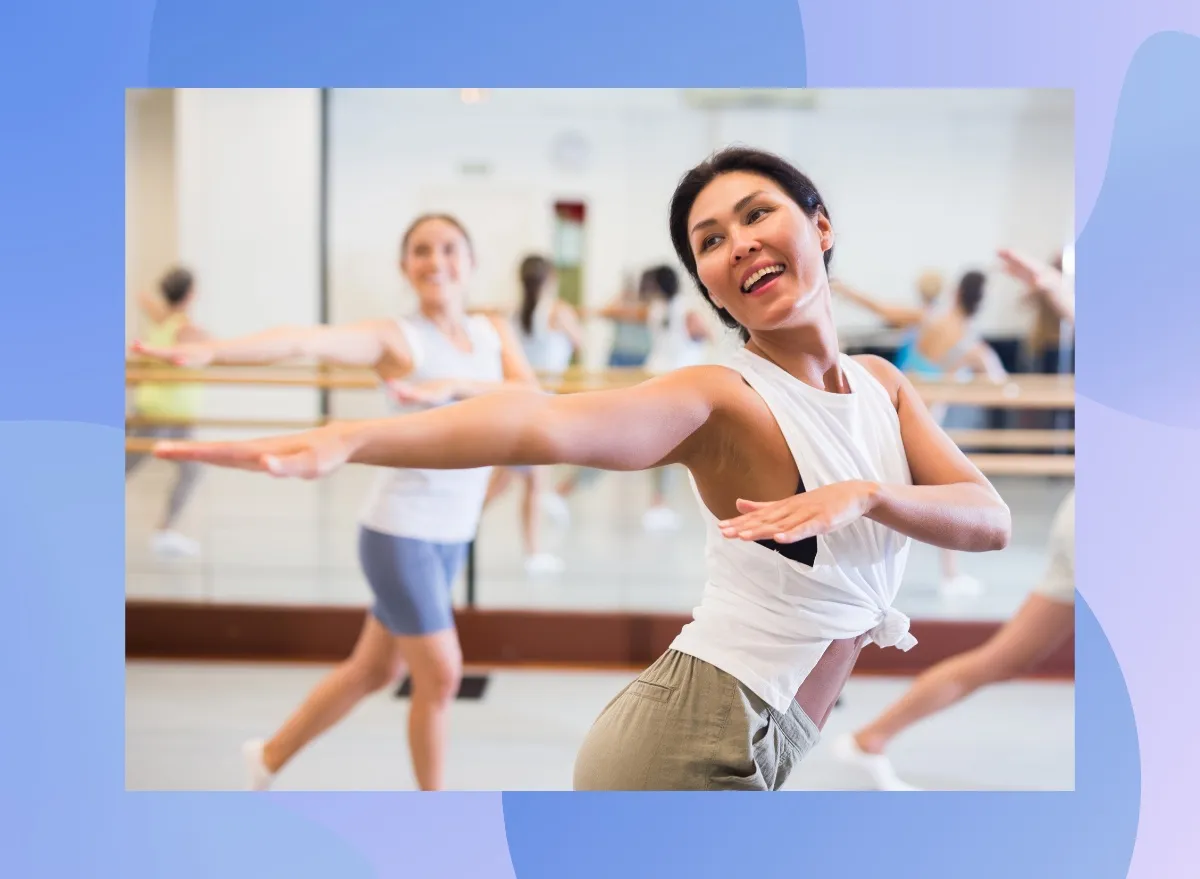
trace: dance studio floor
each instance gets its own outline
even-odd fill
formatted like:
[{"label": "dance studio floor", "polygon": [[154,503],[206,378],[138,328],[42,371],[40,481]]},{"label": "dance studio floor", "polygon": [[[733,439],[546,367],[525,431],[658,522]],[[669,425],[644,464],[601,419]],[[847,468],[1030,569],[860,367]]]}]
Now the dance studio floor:
[{"label": "dance studio floor", "polygon": [[[322,666],[147,663],[129,662],[126,674],[126,787],[132,790],[239,790],[242,782],[239,747],[243,739],[270,733],[326,670]],[[898,771],[911,783],[930,789],[1069,790],[1074,786],[1073,688],[1070,684],[1030,682],[996,686],[916,727],[897,740],[891,753]],[[482,700],[461,700],[454,706],[446,783],[450,789],[569,790],[575,750],[596,715],[634,673],[502,671],[493,674]],[[382,692],[364,702],[348,719],[302,753],[278,780],[277,789],[367,790],[416,788],[408,762],[405,733],[408,701]],[[863,789],[867,779],[830,756],[832,737],[872,717],[905,689],[906,680],[855,676],[847,688],[843,705],[830,719],[823,740],[789,780],[788,790]]]},{"label": "dance studio floor", "polygon": [[[319,483],[280,481],[234,471],[208,470],[179,528],[202,542],[203,555],[193,560],[162,560],[149,551],[149,537],[172,477],[170,466],[153,460],[129,481],[127,492],[127,593],[131,598],[231,602],[365,605],[370,599],[356,560],[355,515],[374,475],[368,468],[351,468]],[[572,498],[570,527],[545,522],[543,549],[564,558],[566,570],[556,575],[527,575],[522,567],[517,490],[512,490],[485,514],[478,544],[478,602],[480,607],[689,612],[703,585],[703,535],[700,517],[685,479],[677,479],[671,498],[682,519],[679,531],[647,534],[640,523],[650,489],[646,473],[607,474]],[[131,789],[235,789],[241,786],[239,746],[243,738],[269,733],[302,698],[324,669],[306,665],[130,662],[127,667],[127,786]],[[996,687],[921,725],[897,741],[893,753],[898,770],[915,785],[941,789],[1072,789],[1074,773],[1073,688],[1070,684],[1029,682]],[[575,750],[597,713],[634,673],[504,670],[495,673],[483,700],[455,704],[447,784],[454,789],[568,789]],[[982,596],[948,598],[937,593],[937,553],[915,545],[897,605],[915,618],[1002,619],[1013,612],[1044,569],[1044,544],[1055,509],[1071,485],[1066,480],[1004,479],[995,481],[1014,513],[1014,538],[1004,552],[960,558],[962,569],[986,582]],[[285,789],[413,789],[405,744],[407,702],[384,693],[371,699],[294,763],[278,782]],[[797,789],[852,789],[865,787],[866,779],[831,758],[830,738],[870,718],[904,690],[906,680],[855,676],[826,730],[825,742],[797,769],[788,786]],[[455,601],[462,603],[465,584],[458,583]]]}]

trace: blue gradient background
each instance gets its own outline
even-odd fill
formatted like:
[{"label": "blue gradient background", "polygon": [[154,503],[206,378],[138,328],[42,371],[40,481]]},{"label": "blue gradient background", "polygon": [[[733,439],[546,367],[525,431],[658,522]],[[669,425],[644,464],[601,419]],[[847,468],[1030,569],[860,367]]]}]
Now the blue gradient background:
[{"label": "blue gradient background", "polygon": [[[0,61],[8,82],[0,157],[0,285],[7,311],[0,325],[0,411],[1,573],[17,617],[0,649],[7,680],[0,763],[6,820],[0,833],[0,873],[13,876],[460,876],[725,876],[756,869],[794,873],[864,870],[895,877],[1168,877],[1196,875],[1195,791],[1200,788],[1199,712],[1186,665],[1200,608],[1195,586],[1191,501],[1200,493],[1200,388],[1187,351],[1200,324],[1200,272],[1192,254],[1200,237],[1200,4],[1187,0],[1089,4],[1008,0],[992,9],[942,2],[715,0],[587,5],[338,3],[114,0],[105,3],[12,1],[0,7]],[[1073,793],[794,794],[732,801],[730,795],[420,794],[263,795],[127,794],[123,793],[123,430],[123,89],[132,86],[1062,86],[1076,89],[1079,322],[1078,476],[1077,791]]]}]

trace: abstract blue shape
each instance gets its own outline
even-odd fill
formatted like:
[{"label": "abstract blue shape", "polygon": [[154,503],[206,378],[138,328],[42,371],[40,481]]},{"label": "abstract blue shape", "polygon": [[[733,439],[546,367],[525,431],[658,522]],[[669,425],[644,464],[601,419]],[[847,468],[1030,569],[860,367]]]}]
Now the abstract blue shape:
[{"label": "abstract blue shape", "polygon": [[1200,427],[1200,371],[1181,362],[1179,354],[1195,345],[1200,324],[1200,261],[1196,257],[1200,226],[1200,38],[1169,32],[1149,38],[1134,56],[1119,103],[1106,176],[1095,207],[1077,245],[1078,355],[1078,392],[1113,408],[1163,425]]},{"label": "abstract blue shape", "polygon": [[1117,879],[1126,875],[1138,822],[1139,772],[1136,728],[1124,680],[1107,640],[1087,605],[1077,604],[1077,784],[1075,792],[931,792],[901,795],[866,792],[789,792],[768,797],[724,793],[505,793],[504,799],[509,848],[518,879],[607,879],[612,876],[692,879],[729,876],[759,870],[807,875],[840,875],[861,870],[903,879],[969,875],[974,879],[1066,879]]},{"label": "abstract blue shape", "polygon": [[150,82],[161,85],[332,87],[638,87],[703,86],[804,86],[805,55],[799,10],[794,0],[757,0],[752,4],[702,0],[670,0],[556,4],[529,0],[493,4],[397,3],[345,4],[264,0],[253,4],[230,0],[159,0],[154,22],[150,59]]},{"label": "abstract blue shape", "polygon": [[375,879],[380,875],[361,852],[328,828],[281,809],[265,797],[243,793],[169,795],[131,794],[125,799],[121,841],[123,876],[183,879],[274,876],[351,879]]}]

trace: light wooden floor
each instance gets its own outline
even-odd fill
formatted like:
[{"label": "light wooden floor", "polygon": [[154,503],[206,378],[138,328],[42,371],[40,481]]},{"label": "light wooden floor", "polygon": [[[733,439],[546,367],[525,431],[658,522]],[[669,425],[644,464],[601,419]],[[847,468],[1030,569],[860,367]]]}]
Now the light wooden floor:
[{"label": "light wooden floor", "polygon": [[[239,746],[245,738],[270,734],[326,670],[319,666],[128,663],[126,675],[126,788],[141,790],[238,790],[242,784]],[[935,789],[1071,790],[1074,785],[1074,687],[1063,683],[1018,683],[985,690],[947,712],[927,720],[898,739],[891,754],[898,771],[914,785]],[[576,748],[598,712],[634,674],[504,670],[494,674],[482,701],[458,701],[453,712],[447,786],[473,790],[569,789]],[[407,703],[383,692],[367,700],[343,723],[302,753],[278,780],[277,789],[414,789],[405,742]],[[831,757],[829,743],[835,735],[871,718],[906,688],[906,680],[855,677],[826,728],[824,739],[790,778],[787,789],[860,789],[867,780]]]}]

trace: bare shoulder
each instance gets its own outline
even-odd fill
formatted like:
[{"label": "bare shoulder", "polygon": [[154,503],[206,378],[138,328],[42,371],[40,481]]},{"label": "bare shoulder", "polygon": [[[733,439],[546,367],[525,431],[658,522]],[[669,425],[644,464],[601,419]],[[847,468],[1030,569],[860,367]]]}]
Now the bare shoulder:
[{"label": "bare shoulder", "polygon": [[496,312],[481,312],[479,316],[484,317],[491,325],[504,342],[516,343],[516,335],[512,321],[505,314]]},{"label": "bare shoulder", "polygon": [[898,404],[900,393],[908,382],[902,371],[891,362],[885,358],[875,355],[853,355],[853,360],[866,368],[887,391],[894,404]]}]

